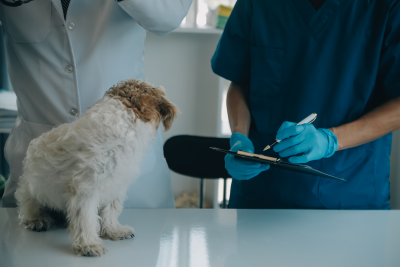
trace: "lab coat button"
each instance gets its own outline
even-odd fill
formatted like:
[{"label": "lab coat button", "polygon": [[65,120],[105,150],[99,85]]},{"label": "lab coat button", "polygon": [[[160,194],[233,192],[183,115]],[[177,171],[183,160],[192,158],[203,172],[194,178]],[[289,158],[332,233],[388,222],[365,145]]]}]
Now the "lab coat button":
[{"label": "lab coat button", "polygon": [[78,113],[77,109],[74,108],[70,110],[70,114],[74,116],[77,116],[78,114]]},{"label": "lab coat button", "polygon": [[75,28],[75,24],[71,22],[69,23],[68,24],[68,28],[69,30],[73,30]]},{"label": "lab coat button", "polygon": [[67,67],[66,65],[65,71],[68,73],[70,73],[74,71],[74,67],[70,65],[68,65]]}]

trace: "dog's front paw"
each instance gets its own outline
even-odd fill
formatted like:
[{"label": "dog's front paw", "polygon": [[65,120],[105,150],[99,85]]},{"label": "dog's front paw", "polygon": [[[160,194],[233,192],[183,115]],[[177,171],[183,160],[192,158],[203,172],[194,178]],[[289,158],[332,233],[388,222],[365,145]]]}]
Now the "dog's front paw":
[{"label": "dog's front paw", "polygon": [[119,240],[129,239],[134,237],[134,230],[132,227],[128,226],[120,226],[120,227],[110,230],[111,229],[106,230],[102,237],[104,237],[108,238],[114,241]]},{"label": "dog's front paw", "polygon": [[51,221],[46,219],[38,219],[34,220],[27,220],[23,221],[23,225],[24,224],[26,229],[28,229],[39,232],[43,231],[47,231],[50,227],[51,225]]},{"label": "dog's front paw", "polygon": [[77,245],[73,246],[73,248],[79,256],[80,255],[84,256],[93,257],[100,256],[106,252],[108,251],[102,243],[97,243],[99,244],[93,244]]}]

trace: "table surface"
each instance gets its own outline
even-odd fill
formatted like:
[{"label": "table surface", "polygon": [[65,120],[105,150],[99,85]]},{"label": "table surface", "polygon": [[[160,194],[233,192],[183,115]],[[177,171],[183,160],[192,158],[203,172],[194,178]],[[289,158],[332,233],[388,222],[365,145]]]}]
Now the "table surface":
[{"label": "table surface", "polygon": [[192,210],[170,209],[124,210],[120,217],[120,222],[135,227],[135,239],[117,241],[103,240],[109,252],[100,257],[79,257],[72,251],[67,230],[61,227],[52,227],[46,232],[34,232],[26,230],[19,224],[16,209],[0,208],[0,266],[53,266],[59,267],[70,266],[105,266],[109,267],[128,266],[155,266],[159,267],[168,266],[203,267],[226,266],[232,267],[257,266],[326,266],[360,266],[365,267],[400,266],[400,211],[347,211],[325,210]]}]

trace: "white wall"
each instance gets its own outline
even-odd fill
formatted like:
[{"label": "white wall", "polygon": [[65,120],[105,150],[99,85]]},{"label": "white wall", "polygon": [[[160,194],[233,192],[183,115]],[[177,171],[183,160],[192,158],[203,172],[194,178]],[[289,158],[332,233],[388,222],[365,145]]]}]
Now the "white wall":
[{"label": "white wall", "polygon": [[[147,81],[155,85],[162,85],[166,90],[167,95],[171,101],[177,105],[181,112],[174,124],[171,130],[163,135],[164,141],[173,136],[183,134],[206,136],[217,136],[217,128],[219,116],[218,106],[218,77],[211,72],[210,61],[218,42],[220,35],[216,34],[186,33],[172,33],[164,37],[159,37],[149,32],[145,42],[146,55],[145,60],[146,64],[145,69]],[[199,180],[191,178],[184,177],[175,173],[171,172],[174,195],[176,196],[180,194],[182,190],[199,190]],[[205,199],[212,203],[214,192],[214,184],[211,180],[206,183]]]}]

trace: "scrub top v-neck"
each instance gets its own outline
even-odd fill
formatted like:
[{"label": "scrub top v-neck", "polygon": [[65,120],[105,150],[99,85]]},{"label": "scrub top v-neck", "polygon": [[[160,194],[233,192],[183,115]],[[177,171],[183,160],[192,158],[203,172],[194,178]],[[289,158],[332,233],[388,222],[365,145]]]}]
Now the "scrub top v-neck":
[{"label": "scrub top v-neck", "polygon": [[326,0],[309,0],[309,1],[313,7],[316,11],[322,6],[325,1]]},{"label": "scrub top v-neck", "polygon": [[[235,83],[251,85],[247,98],[252,120],[249,135],[257,153],[262,153],[263,148],[274,141],[278,129],[284,121],[298,122],[314,112],[319,116],[313,124],[318,128],[336,127],[354,121],[389,100],[400,96],[400,0],[371,1],[343,0],[326,0],[317,11],[308,0],[238,0],[229,19],[212,60],[212,68],[215,73]],[[312,167],[348,181],[342,182],[272,168],[247,181],[233,180],[229,205],[233,208],[292,208],[367,209],[390,209],[389,162],[392,135],[388,134],[370,143],[336,152],[332,157],[306,163]],[[272,149],[263,154],[278,157]]]}]

